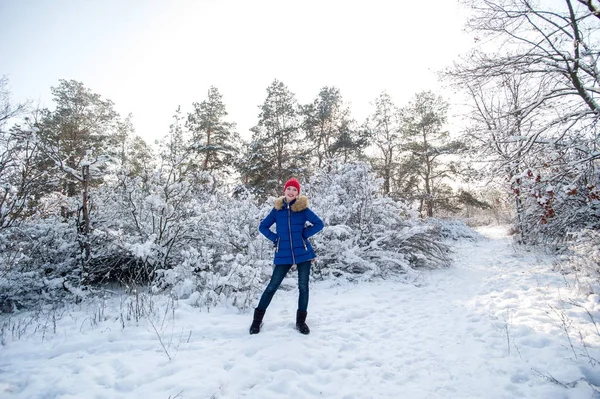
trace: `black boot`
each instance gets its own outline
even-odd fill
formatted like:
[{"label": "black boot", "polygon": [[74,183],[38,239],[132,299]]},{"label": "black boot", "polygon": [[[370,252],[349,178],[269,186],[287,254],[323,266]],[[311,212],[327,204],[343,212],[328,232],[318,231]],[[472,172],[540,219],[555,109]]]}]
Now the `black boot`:
[{"label": "black boot", "polygon": [[255,309],[252,323],[249,331],[251,335],[254,334],[258,334],[262,325],[262,321],[265,314],[265,310],[263,310]]},{"label": "black boot", "polygon": [[310,333],[310,329],[306,323],[307,312],[298,310],[297,312],[296,323],[296,329],[302,334],[307,335]]}]

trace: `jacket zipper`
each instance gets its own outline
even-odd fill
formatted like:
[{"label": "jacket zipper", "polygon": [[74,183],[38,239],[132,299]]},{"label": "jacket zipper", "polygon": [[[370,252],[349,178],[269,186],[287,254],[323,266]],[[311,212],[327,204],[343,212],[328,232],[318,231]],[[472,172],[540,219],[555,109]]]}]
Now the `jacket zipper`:
[{"label": "jacket zipper", "polygon": [[303,246],[304,244],[304,249],[307,250],[306,242],[305,242],[304,238],[302,238]]},{"label": "jacket zipper", "polygon": [[279,250],[279,248],[280,238],[277,238],[276,251],[277,253]]},{"label": "jacket zipper", "polygon": [[289,203],[288,206],[288,230],[290,239],[291,251],[293,263],[294,265],[296,264],[294,254],[294,248],[292,239],[291,226],[291,211]]}]

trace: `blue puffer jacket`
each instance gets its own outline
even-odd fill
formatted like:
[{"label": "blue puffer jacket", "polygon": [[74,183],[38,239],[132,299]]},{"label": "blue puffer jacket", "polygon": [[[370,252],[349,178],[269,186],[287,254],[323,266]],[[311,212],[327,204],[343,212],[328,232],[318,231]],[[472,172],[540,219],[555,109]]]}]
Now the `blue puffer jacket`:
[{"label": "blue puffer jacket", "polygon": [[[274,207],[266,218],[261,221],[259,228],[260,232],[267,238],[273,242],[275,246],[275,251],[274,264],[279,265],[296,264],[314,259],[316,255],[308,238],[316,234],[323,229],[324,225],[322,220],[313,212],[308,207],[308,198],[305,196],[300,196],[289,204],[281,197],[276,200]],[[277,232],[273,232],[270,228],[275,223]],[[311,224],[306,226],[306,221]]]}]

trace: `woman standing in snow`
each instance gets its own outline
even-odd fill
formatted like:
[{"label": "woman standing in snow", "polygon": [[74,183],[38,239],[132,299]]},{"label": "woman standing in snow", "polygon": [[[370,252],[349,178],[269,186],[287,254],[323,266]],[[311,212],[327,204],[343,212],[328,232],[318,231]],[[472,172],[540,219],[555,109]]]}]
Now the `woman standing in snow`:
[{"label": "woman standing in snow", "polygon": [[[311,244],[307,239],[323,229],[323,222],[317,215],[308,208],[308,198],[300,195],[300,184],[297,179],[291,178],[284,184],[284,195],[276,199],[274,207],[266,218],[261,221],[259,229],[264,236],[273,242],[275,249],[274,262],[275,266],[269,283],[262,295],[259,303],[254,312],[253,321],[250,328],[250,334],[256,334],[260,332],[261,324],[266,310],[285,276],[292,266],[297,265],[299,295],[296,319],[296,329],[303,334],[309,334],[310,330],[306,323],[308,301],[309,297],[309,279],[311,262],[316,256]],[[273,232],[270,228],[275,223],[277,232]]]}]

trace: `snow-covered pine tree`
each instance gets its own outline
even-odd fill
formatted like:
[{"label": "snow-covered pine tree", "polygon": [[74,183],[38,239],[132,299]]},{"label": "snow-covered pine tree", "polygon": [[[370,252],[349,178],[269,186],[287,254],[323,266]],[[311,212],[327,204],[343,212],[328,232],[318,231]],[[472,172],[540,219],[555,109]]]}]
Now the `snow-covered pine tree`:
[{"label": "snow-covered pine tree", "polygon": [[[81,193],[81,168],[83,163],[95,164],[97,169],[106,167],[106,160],[118,155],[119,147],[115,145],[115,136],[119,135],[117,129],[119,118],[112,101],[103,99],[99,94],[94,93],[80,82],[72,80],[60,80],[59,85],[51,88],[55,109],[51,111],[45,108],[37,125],[40,144],[46,163],[45,167],[49,172],[55,174],[52,180],[58,182],[48,189],[52,192],[59,192],[68,198],[79,197]],[[76,209],[64,209],[65,216],[75,214]]]}]

